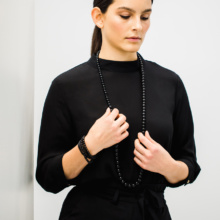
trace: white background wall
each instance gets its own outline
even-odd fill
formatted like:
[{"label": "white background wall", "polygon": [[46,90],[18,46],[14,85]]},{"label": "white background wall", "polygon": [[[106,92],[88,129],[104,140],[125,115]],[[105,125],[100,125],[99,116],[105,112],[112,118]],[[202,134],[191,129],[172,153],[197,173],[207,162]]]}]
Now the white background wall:
[{"label": "white background wall", "polygon": [[0,89],[0,220],[29,220],[33,219],[33,159],[34,111],[34,21],[34,0],[1,0],[0,3]]},{"label": "white background wall", "polygon": [[[151,26],[148,32],[144,43],[139,51],[145,59],[151,60],[174,71],[180,75],[185,85],[189,98],[194,120],[195,137],[198,161],[201,166],[202,170],[197,180],[192,184],[174,189],[167,188],[165,195],[173,219],[184,220],[205,220],[209,219],[216,220],[220,219],[218,208],[220,192],[219,185],[220,180],[219,175],[220,160],[217,159],[220,152],[218,139],[220,131],[219,127],[220,119],[219,114],[220,110],[219,97],[220,92],[219,79],[220,68],[218,64],[220,47],[219,41],[220,37],[219,23],[220,19],[219,11],[220,3],[216,0],[186,0],[182,1],[162,0],[155,0],[151,21]],[[65,0],[37,0],[35,4],[35,95],[34,99],[35,107],[34,123],[35,127],[34,140],[34,173],[36,166],[37,148],[40,123],[43,105],[51,82],[57,75],[89,59],[92,33],[94,26],[90,13],[92,8],[92,1],[87,0],[79,1]],[[34,202],[35,220],[57,219],[64,199],[70,188],[64,190],[58,194],[47,193],[34,181]]]}]

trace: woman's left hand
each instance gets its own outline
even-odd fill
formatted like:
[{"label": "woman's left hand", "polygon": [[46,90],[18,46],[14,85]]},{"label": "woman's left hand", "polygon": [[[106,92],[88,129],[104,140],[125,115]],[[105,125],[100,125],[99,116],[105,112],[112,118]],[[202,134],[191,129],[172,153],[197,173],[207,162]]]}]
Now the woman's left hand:
[{"label": "woman's left hand", "polygon": [[[148,131],[145,131],[145,136],[140,132],[138,133],[138,137],[134,142],[135,146],[134,153],[135,154],[134,161],[142,168],[149,171],[159,173],[163,175],[165,175],[173,164],[175,160],[174,160],[168,152],[158,143],[151,138]],[[141,145],[142,142],[144,146]],[[143,147],[145,146],[146,148]]]}]

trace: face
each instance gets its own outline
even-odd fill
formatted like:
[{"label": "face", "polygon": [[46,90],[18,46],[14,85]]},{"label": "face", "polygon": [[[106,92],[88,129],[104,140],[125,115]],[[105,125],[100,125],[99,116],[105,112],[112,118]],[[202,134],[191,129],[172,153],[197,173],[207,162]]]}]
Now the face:
[{"label": "face", "polygon": [[[146,32],[149,28],[150,24],[151,6],[151,0],[115,0],[114,3],[109,6],[105,14],[103,14],[103,27],[101,28],[102,34],[102,47],[107,47],[110,51],[110,49],[117,50],[125,52],[137,52],[144,40]],[[133,39],[134,37],[138,37],[138,39]]]}]

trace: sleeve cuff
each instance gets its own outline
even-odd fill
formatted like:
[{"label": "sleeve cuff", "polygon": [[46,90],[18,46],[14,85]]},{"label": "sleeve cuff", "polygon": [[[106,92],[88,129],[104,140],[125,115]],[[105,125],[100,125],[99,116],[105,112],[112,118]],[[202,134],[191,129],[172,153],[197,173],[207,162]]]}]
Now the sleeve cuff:
[{"label": "sleeve cuff", "polygon": [[57,156],[52,159],[53,161],[50,166],[54,168],[52,169],[51,170],[53,178],[52,179],[57,182],[52,184],[55,186],[55,190],[54,188],[53,192],[56,193],[71,185],[69,181],[69,180],[66,179],[63,168],[62,163],[62,159],[64,154],[62,154]]},{"label": "sleeve cuff", "polygon": [[194,170],[192,165],[191,162],[190,162],[186,159],[179,159],[179,161],[181,161],[185,163],[188,167],[189,172],[188,176],[184,181],[183,179],[184,183],[183,182],[184,186],[188,184],[193,182],[194,173],[193,169]]},{"label": "sleeve cuff", "polygon": [[70,180],[66,179],[66,177],[64,173],[62,162],[62,157],[63,159],[64,154],[60,154],[62,155],[59,155],[57,159],[58,159],[57,164],[58,168],[57,166],[58,174],[58,176],[63,185],[66,187],[71,185]]},{"label": "sleeve cuff", "polygon": [[193,182],[193,178],[194,174],[193,167],[191,163],[192,162],[190,162],[186,159],[178,159],[178,161],[182,161],[183,162],[188,166],[189,172],[189,173],[186,179],[180,181],[176,183],[171,183],[166,180],[167,184],[167,186],[172,187],[170,188],[178,187],[182,185],[184,185],[184,186],[188,184]]}]

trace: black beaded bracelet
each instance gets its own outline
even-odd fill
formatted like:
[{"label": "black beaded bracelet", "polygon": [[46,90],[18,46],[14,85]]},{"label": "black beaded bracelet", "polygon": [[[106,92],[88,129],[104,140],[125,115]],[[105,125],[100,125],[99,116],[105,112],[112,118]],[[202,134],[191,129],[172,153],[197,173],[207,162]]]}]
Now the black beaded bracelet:
[{"label": "black beaded bracelet", "polygon": [[[92,156],[88,150],[87,146],[86,148],[85,139],[85,134],[78,143],[78,146],[80,151],[88,163],[92,163],[93,161],[96,157],[95,155]],[[88,160],[89,159],[91,160]]]},{"label": "black beaded bracelet", "polygon": [[[79,144],[83,154],[88,163],[92,163],[93,159],[97,158],[96,157],[95,154],[93,157],[88,150],[88,149],[85,143],[85,135],[81,138],[80,143],[81,144]],[[89,159],[91,160],[88,160]]]}]

